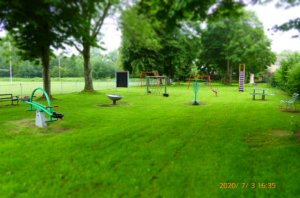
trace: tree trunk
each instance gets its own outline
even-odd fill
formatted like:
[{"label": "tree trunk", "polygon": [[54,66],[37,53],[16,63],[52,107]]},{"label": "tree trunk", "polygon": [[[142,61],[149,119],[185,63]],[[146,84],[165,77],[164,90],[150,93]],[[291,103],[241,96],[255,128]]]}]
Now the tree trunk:
[{"label": "tree trunk", "polygon": [[92,72],[92,67],[90,63],[90,45],[86,43],[83,44],[83,49],[82,53],[84,60],[84,70],[85,86],[83,91],[94,91],[93,85]]},{"label": "tree trunk", "polygon": [[49,48],[48,48],[44,50],[43,49],[43,53],[41,58],[42,62],[43,70],[43,87],[44,89],[47,93],[50,98],[52,97],[51,92],[51,79],[50,75],[49,58]]},{"label": "tree trunk", "polygon": [[252,73],[250,73],[250,84],[255,84],[255,75]]},{"label": "tree trunk", "polygon": [[232,74],[233,72],[232,71],[233,69],[231,64],[229,67],[229,77],[228,75],[229,82],[230,86],[232,82]]},{"label": "tree trunk", "polygon": [[232,81],[232,65],[231,67],[230,62],[231,61],[227,60],[227,64],[225,76],[225,84],[230,85],[231,85]]}]

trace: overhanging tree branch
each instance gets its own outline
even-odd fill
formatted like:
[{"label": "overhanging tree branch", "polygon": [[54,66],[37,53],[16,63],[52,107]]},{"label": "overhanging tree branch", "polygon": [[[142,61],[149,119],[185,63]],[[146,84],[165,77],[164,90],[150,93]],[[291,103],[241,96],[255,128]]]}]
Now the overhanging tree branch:
[{"label": "overhanging tree branch", "polygon": [[109,2],[103,11],[103,14],[102,15],[98,20],[95,25],[93,30],[92,31],[92,37],[95,38],[100,31],[102,26],[104,22],[104,19],[107,17],[108,13],[109,10],[112,5],[110,2]]}]

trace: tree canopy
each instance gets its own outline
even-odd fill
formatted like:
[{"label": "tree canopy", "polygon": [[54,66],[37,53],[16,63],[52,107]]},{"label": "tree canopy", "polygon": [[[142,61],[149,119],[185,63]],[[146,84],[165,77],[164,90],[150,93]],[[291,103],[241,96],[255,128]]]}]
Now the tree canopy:
[{"label": "tree canopy", "polygon": [[50,97],[51,95],[49,62],[49,58],[52,53],[53,48],[57,48],[62,47],[63,42],[68,36],[70,25],[67,21],[71,15],[70,11],[65,1],[49,0],[42,0],[38,1],[30,0],[26,1],[20,0],[16,0],[12,1],[0,1],[0,18],[2,26],[9,31],[14,39],[16,46],[20,49],[20,53],[24,59],[32,60],[35,59],[40,59],[43,67],[43,72],[44,88]]},{"label": "tree canopy", "polygon": [[262,25],[257,18],[252,12],[244,12],[239,18],[227,17],[208,23],[206,30],[203,31],[202,40],[203,50],[201,56],[202,66],[209,67],[214,67],[223,77],[224,83],[231,83],[233,71],[237,71],[238,65],[244,63],[247,65],[247,71],[255,73],[264,69],[269,65],[275,62],[275,55],[271,50],[271,41],[265,36]]},{"label": "tree canopy", "polygon": [[157,71],[161,74],[165,74],[171,77],[179,77],[186,74],[185,68],[188,67],[199,54],[199,40],[198,35],[194,34],[191,28],[192,24],[187,22],[180,27],[174,27],[171,33],[165,28],[165,24],[155,18],[150,19],[144,14],[138,12],[138,7],[134,7],[123,13],[122,20],[122,46],[121,51],[124,68],[136,74],[143,71]]},{"label": "tree canopy", "polygon": [[[275,60],[275,54],[271,53],[270,42],[264,34],[262,25],[254,14],[244,12],[242,8],[242,4],[231,1],[206,1],[203,6],[197,1],[186,1],[185,3],[177,1],[168,2],[160,1],[149,1],[145,0],[123,13],[122,20],[122,49],[121,51],[124,68],[132,72],[147,71],[151,71],[155,70],[171,77],[180,77],[188,74],[192,66],[196,64],[207,72],[217,70],[225,77],[227,82],[230,83],[232,74],[233,67],[241,63],[245,63],[250,66],[248,71],[255,73],[264,68]],[[201,23],[204,18],[208,19],[206,23],[207,27],[205,30],[201,30]],[[197,9],[201,7],[202,12],[198,13]],[[196,6],[188,7],[197,3],[198,7]]]}]

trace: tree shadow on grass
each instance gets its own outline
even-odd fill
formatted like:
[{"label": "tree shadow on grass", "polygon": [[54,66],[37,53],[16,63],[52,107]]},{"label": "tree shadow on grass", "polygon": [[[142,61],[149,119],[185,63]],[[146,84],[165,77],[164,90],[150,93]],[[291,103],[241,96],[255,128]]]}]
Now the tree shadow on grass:
[{"label": "tree shadow on grass", "polygon": [[185,103],[185,105],[192,106],[205,106],[208,104],[204,102],[193,103],[195,102],[188,102],[190,103]]},{"label": "tree shadow on grass", "polygon": [[[289,146],[292,144],[298,143],[294,141],[295,134],[291,131],[285,130],[272,130],[267,133],[255,134],[247,135],[244,139],[245,143],[252,149],[257,150],[264,149],[262,148],[276,147],[276,148]],[[299,133],[299,141],[300,139],[300,131]]]},{"label": "tree shadow on grass", "polygon": [[281,109],[282,112],[293,113],[300,113],[300,110],[288,109]]},{"label": "tree shadow on grass", "polygon": [[130,104],[126,102],[122,102],[120,101],[115,104],[109,103],[100,103],[95,106],[102,107],[119,107],[126,106],[130,106]]}]

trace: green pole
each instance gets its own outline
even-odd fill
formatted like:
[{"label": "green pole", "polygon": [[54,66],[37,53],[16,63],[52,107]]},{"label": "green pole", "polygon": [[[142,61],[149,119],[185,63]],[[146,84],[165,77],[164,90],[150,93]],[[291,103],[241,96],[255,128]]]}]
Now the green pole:
[{"label": "green pole", "polygon": [[193,103],[194,105],[198,105],[199,104],[199,100],[198,102],[197,97],[199,90],[199,85],[198,80],[194,80],[194,99]]}]

